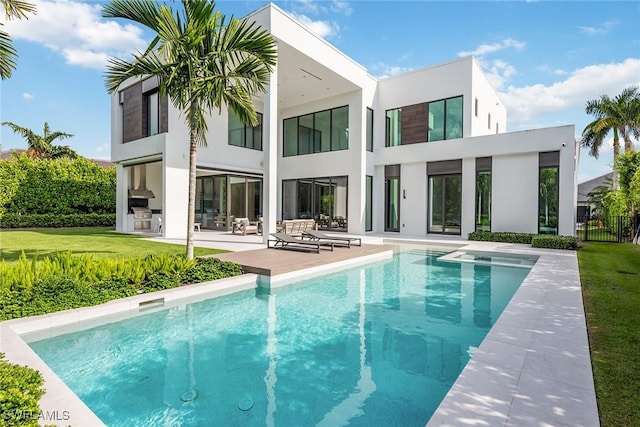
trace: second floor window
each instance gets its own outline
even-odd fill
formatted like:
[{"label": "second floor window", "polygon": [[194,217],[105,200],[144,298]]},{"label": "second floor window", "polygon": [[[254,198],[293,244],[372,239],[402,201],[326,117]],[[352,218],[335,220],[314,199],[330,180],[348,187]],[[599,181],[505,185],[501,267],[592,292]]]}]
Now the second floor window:
[{"label": "second floor window", "polygon": [[284,157],[349,149],[349,113],[348,106],[344,106],[291,118],[284,120]]},{"label": "second floor window", "polygon": [[158,135],[159,131],[159,124],[160,120],[159,116],[160,112],[159,103],[159,93],[156,91],[145,95],[146,99],[147,107],[147,129],[146,136]]},{"label": "second floor window", "polygon": [[258,150],[262,150],[262,129],[263,117],[261,113],[256,113],[258,118],[258,125],[253,127],[244,124],[233,112],[229,111],[228,114],[228,143],[231,145]]}]

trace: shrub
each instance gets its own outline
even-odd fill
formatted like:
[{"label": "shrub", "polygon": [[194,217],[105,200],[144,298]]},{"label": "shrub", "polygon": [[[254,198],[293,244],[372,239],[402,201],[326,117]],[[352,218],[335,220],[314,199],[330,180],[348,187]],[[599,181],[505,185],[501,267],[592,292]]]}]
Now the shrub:
[{"label": "shrub", "polygon": [[38,426],[38,416],[40,411],[38,403],[39,400],[45,392],[43,388],[44,380],[39,372],[28,367],[9,363],[4,358],[4,354],[0,352],[0,426]]},{"label": "shrub", "polygon": [[206,281],[216,280],[222,278],[240,275],[243,273],[242,267],[240,265],[230,262],[221,261],[220,259],[211,257],[212,258],[199,258],[197,264],[184,272],[181,276],[181,281],[185,284],[198,283]]},{"label": "shrub", "polygon": [[174,288],[182,284],[204,282],[242,274],[242,267],[233,263],[220,261],[216,258],[189,260],[181,256],[157,255],[140,258],[118,259],[98,259],[91,255],[74,256],[70,252],[47,257],[38,262],[36,255],[30,259],[23,253],[17,262],[10,264],[3,261],[0,265],[0,321],[16,318],[100,304],[111,300],[164,289]]},{"label": "shrub", "polygon": [[570,236],[546,235],[538,235],[533,237],[531,244],[532,244],[532,247],[537,248],[560,249],[573,250],[577,249],[578,243],[577,238]]},{"label": "shrub", "polygon": [[51,228],[74,227],[80,227],[115,226],[115,214],[108,213],[106,214],[93,213],[81,214],[23,214],[5,213],[0,216],[0,228],[6,229],[15,228]]},{"label": "shrub", "polygon": [[468,240],[477,241],[487,241],[509,243],[514,243],[531,244],[532,238],[536,235],[528,233],[500,232],[493,232],[480,231],[476,232],[473,232],[468,235]]}]

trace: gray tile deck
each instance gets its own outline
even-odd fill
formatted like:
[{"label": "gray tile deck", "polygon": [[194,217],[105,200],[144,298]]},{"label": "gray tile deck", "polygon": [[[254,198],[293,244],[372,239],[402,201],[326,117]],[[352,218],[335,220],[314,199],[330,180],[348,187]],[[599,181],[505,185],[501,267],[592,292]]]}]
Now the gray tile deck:
[{"label": "gray tile deck", "polygon": [[[529,274],[429,422],[427,426],[599,426],[576,254],[568,251],[535,250],[523,245],[463,241],[458,239],[430,239],[425,243],[476,250],[540,255],[540,259]],[[126,310],[126,306],[151,296],[147,295],[112,302],[101,306],[0,323],[0,348],[12,362],[32,366],[44,373],[48,392],[41,402],[43,410],[71,409],[71,418],[60,425],[99,426],[98,420],[28,347],[19,335],[67,324],[73,324],[111,311]],[[199,237],[202,246],[220,247],[219,242],[224,241],[227,249],[234,248],[234,241],[243,251],[264,248],[259,236],[231,236],[202,232]],[[162,291],[166,298],[177,299],[181,292],[196,294],[203,292],[196,287],[184,287],[189,289]],[[305,272],[285,267],[283,277],[294,277]],[[382,238],[397,236],[378,235],[365,238],[367,243],[381,243]],[[335,265],[324,259],[320,266],[306,267],[308,272]],[[287,251],[269,250],[266,256],[276,253],[280,259],[291,254]],[[352,258],[341,263],[358,262]],[[156,239],[172,243],[170,239]],[[298,267],[305,267],[297,260]],[[375,250],[370,256],[377,256]]]}]

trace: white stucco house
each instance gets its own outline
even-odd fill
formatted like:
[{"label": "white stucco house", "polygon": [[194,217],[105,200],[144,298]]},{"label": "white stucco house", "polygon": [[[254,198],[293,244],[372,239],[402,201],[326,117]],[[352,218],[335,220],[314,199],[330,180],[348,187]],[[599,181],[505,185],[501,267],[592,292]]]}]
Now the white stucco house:
[{"label": "white stucco house", "polygon": [[[202,229],[229,230],[234,217],[264,218],[265,240],[280,219],[315,218],[321,229],[359,234],[387,232],[415,236],[450,234],[465,236],[476,230],[574,234],[578,153],[573,125],[507,133],[507,110],[473,56],[386,78],[379,79],[271,3],[247,16],[269,31],[277,41],[278,59],[267,93],[254,101],[263,124],[251,129],[241,123],[231,114],[214,112],[209,121],[208,147],[198,149],[196,219]],[[112,98],[112,161],[117,164],[117,231],[154,228],[160,219],[165,237],[185,237],[187,229],[188,135],[183,115],[164,99],[159,99],[155,79],[126,83]],[[146,208],[151,218],[140,218],[133,214],[136,207]]]}]

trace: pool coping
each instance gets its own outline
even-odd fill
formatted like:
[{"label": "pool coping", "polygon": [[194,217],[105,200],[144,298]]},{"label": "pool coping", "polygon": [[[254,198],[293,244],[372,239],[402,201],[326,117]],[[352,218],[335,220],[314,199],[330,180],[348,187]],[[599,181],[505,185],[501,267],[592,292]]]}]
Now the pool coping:
[{"label": "pool coping", "polygon": [[458,426],[462,425],[519,426],[597,427],[599,422],[576,251],[534,249],[527,245],[481,242],[471,242],[460,250],[540,256],[537,261],[504,310],[426,425],[430,427]]},{"label": "pool coping", "polygon": [[[537,426],[546,424],[557,426],[599,426],[576,251],[533,249],[527,245],[457,241],[457,250],[538,255],[539,259],[428,422],[427,427],[468,425]],[[42,412],[39,421],[49,424],[61,422],[65,425],[104,425],[98,418],[57,376],[31,349],[22,336],[32,338],[42,331],[61,331],[60,327],[77,328],[82,321],[84,330],[93,318],[103,320],[106,314],[124,318],[142,314],[174,304],[187,303],[205,295],[214,297],[260,286],[277,287],[308,277],[390,257],[391,251],[310,268],[272,277],[265,282],[262,276],[251,274],[126,298],[95,306],[38,316],[0,322],[0,350],[10,362],[29,366],[40,371],[44,377],[46,393],[40,401]],[[397,243],[415,243],[424,246],[434,242],[427,240]]]}]

